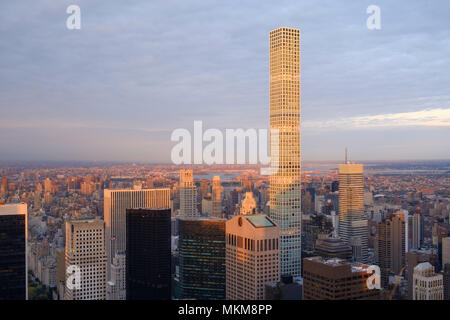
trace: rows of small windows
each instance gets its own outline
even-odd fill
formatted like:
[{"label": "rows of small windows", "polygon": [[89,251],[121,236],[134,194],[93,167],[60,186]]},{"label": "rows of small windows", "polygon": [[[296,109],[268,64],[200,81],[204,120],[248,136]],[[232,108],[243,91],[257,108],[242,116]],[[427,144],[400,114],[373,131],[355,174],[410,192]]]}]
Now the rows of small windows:
[{"label": "rows of small windows", "polygon": [[268,239],[260,240],[255,240],[231,234],[227,234],[226,238],[227,244],[248,250],[257,252],[273,250],[279,250],[279,239],[277,238]]}]

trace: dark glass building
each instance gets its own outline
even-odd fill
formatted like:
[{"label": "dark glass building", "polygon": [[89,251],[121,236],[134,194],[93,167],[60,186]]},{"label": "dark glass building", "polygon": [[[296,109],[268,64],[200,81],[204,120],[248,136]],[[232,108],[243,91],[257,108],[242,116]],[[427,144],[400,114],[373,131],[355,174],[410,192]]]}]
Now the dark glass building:
[{"label": "dark glass building", "polygon": [[126,300],[171,300],[171,213],[170,209],[126,209]]},{"label": "dark glass building", "polygon": [[226,297],[225,293],[226,283],[225,279],[226,275],[225,250],[225,220],[217,218],[181,218],[179,221],[179,299],[186,299],[211,300],[224,300]]},{"label": "dark glass building", "polygon": [[26,248],[27,244],[26,239],[26,230],[27,204],[0,204],[0,300],[27,300],[27,277]]},{"label": "dark glass building", "polygon": [[339,190],[339,181],[333,181],[331,185],[331,192],[335,192]]}]

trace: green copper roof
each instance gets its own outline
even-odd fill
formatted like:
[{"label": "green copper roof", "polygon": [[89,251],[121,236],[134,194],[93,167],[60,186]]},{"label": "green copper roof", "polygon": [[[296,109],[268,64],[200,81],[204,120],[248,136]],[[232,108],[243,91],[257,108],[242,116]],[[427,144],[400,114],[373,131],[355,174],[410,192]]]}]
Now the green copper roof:
[{"label": "green copper roof", "polygon": [[272,227],[276,225],[265,215],[247,215],[249,216],[244,216],[246,219],[256,227]]}]

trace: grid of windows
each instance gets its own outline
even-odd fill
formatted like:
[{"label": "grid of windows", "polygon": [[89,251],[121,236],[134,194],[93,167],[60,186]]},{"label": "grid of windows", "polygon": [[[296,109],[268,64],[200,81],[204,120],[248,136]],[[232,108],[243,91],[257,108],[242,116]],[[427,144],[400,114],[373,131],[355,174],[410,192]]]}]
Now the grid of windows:
[{"label": "grid of windows", "polygon": [[221,300],[225,299],[225,220],[216,218],[207,219],[203,218],[181,218],[179,221],[179,251],[180,299]]},{"label": "grid of windows", "polygon": [[[106,297],[106,268],[107,262],[105,244],[105,223],[101,220],[89,219],[87,220],[78,220],[66,222],[66,249],[65,253],[66,265],[66,269],[70,266],[77,266],[81,272],[80,277],[80,283],[78,288],[66,288],[65,296],[65,300],[104,300]],[[66,281],[71,275],[66,273]]]},{"label": "grid of windows", "polygon": [[272,223],[268,226],[256,227],[247,219],[239,216],[227,221],[226,232],[226,295],[228,300],[261,300],[265,299],[265,285],[270,282],[278,282],[280,279],[280,254],[279,227]]},{"label": "grid of windows", "polygon": [[270,117],[271,139],[271,162],[272,174],[270,178],[270,215],[281,228],[281,273],[296,276],[301,276],[301,144],[301,138],[300,127],[301,123],[300,80],[300,30],[291,28],[278,28],[270,32]]},{"label": "grid of windows", "polygon": [[0,300],[25,300],[26,296],[26,218],[25,214],[12,214],[10,215],[0,215]]}]

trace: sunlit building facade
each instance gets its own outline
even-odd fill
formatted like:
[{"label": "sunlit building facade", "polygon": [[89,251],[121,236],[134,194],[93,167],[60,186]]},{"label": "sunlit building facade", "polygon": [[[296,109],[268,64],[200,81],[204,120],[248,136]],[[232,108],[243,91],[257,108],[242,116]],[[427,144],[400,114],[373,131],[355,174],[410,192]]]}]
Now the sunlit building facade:
[{"label": "sunlit building facade", "polygon": [[270,36],[270,122],[271,141],[270,143],[271,163],[270,190],[270,216],[280,228],[281,232],[280,249],[281,275],[301,276],[301,136],[300,132],[301,120],[300,81],[300,29],[282,27],[271,31]]},{"label": "sunlit building facade", "polygon": [[251,192],[246,192],[245,197],[242,202],[241,204],[240,213],[242,215],[250,215],[258,213],[256,212],[257,208],[255,198],[254,200],[253,193]]},{"label": "sunlit building facade", "polygon": [[222,216],[222,194],[223,188],[221,184],[220,177],[221,176],[215,176],[213,177],[212,190],[212,216],[221,218]]},{"label": "sunlit building facade", "polygon": [[193,170],[180,170],[180,186],[179,190],[180,194],[179,193],[180,201],[180,208],[179,217],[193,217],[200,216],[199,212],[198,212],[196,203],[197,201],[197,191],[196,187],[194,183],[193,174]]},{"label": "sunlit building facade", "polygon": [[[65,260],[65,267],[67,271],[69,267],[75,267],[76,269],[66,273],[66,287],[64,300],[106,300],[106,276],[107,260],[105,246],[105,224],[103,220],[90,218],[84,218],[66,222],[66,237]],[[81,277],[76,281],[77,273]],[[68,285],[69,280],[73,286]]]},{"label": "sunlit building facade", "polygon": [[158,208],[170,208],[170,188],[163,188],[159,189],[104,189],[104,217],[106,225],[106,245],[108,260],[108,271],[116,253],[124,254],[126,250],[126,209],[143,208],[153,209]]},{"label": "sunlit building facade", "polygon": [[380,299],[380,290],[376,289],[368,289],[367,282],[371,272],[368,271],[369,266],[358,262],[351,263],[345,260],[337,258],[327,259],[320,257],[304,258],[303,291],[303,300],[376,300]]},{"label": "sunlit building facade", "polygon": [[339,237],[347,243],[352,246],[353,252],[353,259],[363,263],[367,262],[368,256],[368,221],[364,211],[364,187],[363,164],[351,164],[346,160],[346,164],[339,164]]},{"label": "sunlit building facade", "polygon": [[247,215],[245,216],[237,216],[227,221],[226,226],[226,294],[227,300],[265,300],[265,288],[266,284],[280,281],[279,241],[280,233],[280,229],[270,218],[265,215]]}]

